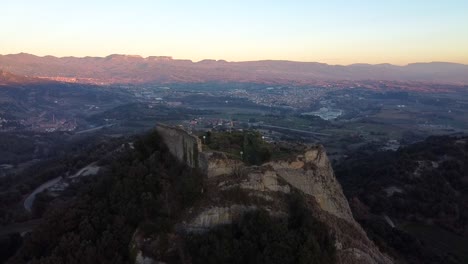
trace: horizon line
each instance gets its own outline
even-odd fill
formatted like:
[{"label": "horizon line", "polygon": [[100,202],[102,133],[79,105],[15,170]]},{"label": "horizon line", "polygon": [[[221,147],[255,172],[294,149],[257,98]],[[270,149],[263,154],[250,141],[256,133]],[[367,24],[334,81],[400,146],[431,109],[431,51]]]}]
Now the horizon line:
[{"label": "horizon line", "polygon": [[376,63],[357,62],[349,64],[331,64],[323,62],[315,61],[304,61],[281,59],[264,59],[252,60],[230,61],[223,59],[205,59],[196,61],[189,59],[183,59],[175,58],[169,55],[152,55],[145,57],[141,55],[135,54],[130,54],[116,53],[110,54],[106,56],[72,56],[74,55],[66,56],[44,55],[43,56],[25,52],[18,52],[20,53],[0,54],[0,56],[29,55],[40,58],[51,57],[60,59],[67,58],[74,58],[78,59],[93,58],[107,58],[113,56],[123,56],[137,58],[146,60],[153,58],[164,58],[172,60],[185,61],[189,61],[193,63],[198,63],[206,61],[210,61],[232,63],[263,62],[261,61],[283,62],[306,63],[311,63],[322,64],[330,66],[345,66],[368,65],[373,66],[388,65],[392,66],[403,67],[415,64],[424,64],[439,63],[454,64],[468,66],[468,64],[456,62],[444,61],[420,61],[403,64],[394,64],[386,62]]}]

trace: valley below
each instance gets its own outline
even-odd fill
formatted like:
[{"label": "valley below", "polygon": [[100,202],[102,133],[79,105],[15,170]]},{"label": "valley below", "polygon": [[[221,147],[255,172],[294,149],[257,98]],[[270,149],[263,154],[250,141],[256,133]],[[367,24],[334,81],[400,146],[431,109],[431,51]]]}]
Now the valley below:
[{"label": "valley below", "polygon": [[[217,222],[228,224],[242,220],[235,215],[242,215],[253,207],[287,212],[285,203],[290,195],[279,191],[288,189],[316,202],[305,202],[318,221],[332,221],[313,203],[329,203],[339,195],[349,209],[358,241],[335,243],[335,258],[353,259],[359,254],[372,263],[407,263],[465,263],[466,255],[463,249],[466,242],[466,217],[465,213],[466,173],[464,162],[467,126],[468,94],[464,86],[420,84],[420,89],[406,89],[393,83],[365,82],[346,85],[286,85],[243,82],[110,84],[102,85],[49,81],[11,83],[0,86],[0,217],[2,244],[16,249],[1,254],[8,258],[37,232],[50,222],[54,213],[61,214],[61,207],[71,205],[102,178],[114,177],[113,162],[138,148],[142,155],[151,155],[133,144],[139,137],[160,126],[177,128],[196,138],[202,148],[180,159],[181,164],[196,164],[203,161],[194,157],[187,163],[187,158],[196,153],[222,152],[226,159],[210,165],[217,177],[202,180],[204,194],[198,204],[169,221],[177,227],[184,221],[193,221],[192,229],[200,229]],[[323,196],[323,192],[306,195],[315,188],[297,182],[281,172],[282,168],[267,162],[293,159],[308,147],[322,145],[343,193]],[[127,231],[125,241],[134,243],[138,261],[164,259],[172,262],[174,254],[148,252],[150,242],[155,240],[137,220]],[[272,184],[269,174],[247,170],[241,178],[228,178],[241,173],[225,164],[237,164],[241,161],[249,165],[266,166],[264,170],[275,169],[277,183]],[[324,227],[336,235],[349,236],[343,229],[347,225],[332,217],[335,224]],[[253,145],[249,148],[244,141],[249,133],[256,134]],[[169,148],[180,143],[176,141],[165,142]],[[444,240],[437,241],[436,234],[444,234]],[[184,139],[185,148],[190,147],[190,140]],[[289,166],[300,166],[299,158]],[[357,247],[343,248],[354,243],[361,245]],[[413,210],[423,205],[423,211]],[[424,164],[438,164],[434,168]],[[428,156],[419,153],[435,153]],[[436,191],[436,186],[445,186]]]}]

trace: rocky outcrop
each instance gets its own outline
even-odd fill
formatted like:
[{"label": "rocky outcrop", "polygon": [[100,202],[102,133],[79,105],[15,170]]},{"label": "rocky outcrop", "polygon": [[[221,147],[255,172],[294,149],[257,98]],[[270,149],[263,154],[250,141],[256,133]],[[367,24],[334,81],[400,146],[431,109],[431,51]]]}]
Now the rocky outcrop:
[{"label": "rocky outcrop", "polygon": [[343,193],[341,186],[335,176],[332,168],[325,151],[321,145],[308,150],[302,155],[298,155],[295,161],[281,161],[271,162],[267,164],[272,167],[279,176],[294,187],[309,195],[313,196],[322,210],[332,214],[349,222],[355,223],[347,200]]},{"label": "rocky outcrop", "polygon": [[156,129],[159,133],[168,147],[170,152],[178,159],[182,162],[193,168],[199,168],[199,155],[202,151],[202,146],[201,142],[199,138],[190,134],[184,130],[179,128],[167,126],[163,124],[157,124]]},{"label": "rocky outcrop", "polygon": [[239,184],[243,189],[249,189],[259,191],[278,191],[289,193],[289,185],[278,185],[278,178],[282,179],[293,187],[298,189],[307,194],[314,197],[321,209],[351,223],[356,224],[353,218],[352,213],[347,200],[343,193],[341,186],[336,178],[323,146],[316,146],[307,149],[303,155],[299,155],[294,159],[274,161],[257,168],[247,168],[241,165],[239,161],[228,159],[224,153],[203,153],[204,157],[202,163],[209,178],[224,175],[245,173],[248,177]]},{"label": "rocky outcrop", "polygon": [[[168,139],[167,145],[178,158],[185,161],[193,168],[195,164],[206,173],[207,186],[211,186],[205,194],[205,201],[188,212],[180,226],[187,232],[203,232],[216,226],[230,224],[248,211],[261,208],[278,217],[284,217],[288,210],[286,201],[290,192],[299,191],[303,193],[311,210],[316,218],[324,223],[335,237],[335,244],[337,251],[338,263],[388,264],[393,263],[391,259],[380,252],[376,246],[368,237],[360,225],[354,220],[350,207],[339,183],[336,178],[324,148],[320,145],[307,147],[303,153],[287,159],[272,161],[259,166],[246,166],[237,160],[229,159],[224,153],[216,152],[202,152],[200,142],[192,136],[175,129],[163,128],[163,138]],[[193,156],[195,152],[199,155],[198,159],[192,158],[185,159],[186,156]],[[195,148],[189,149],[186,142],[191,142]],[[244,196],[239,201],[231,197]],[[199,160],[198,164],[193,160]]]},{"label": "rocky outcrop", "polygon": [[212,207],[205,210],[200,213],[193,219],[189,222],[184,224],[184,229],[189,232],[202,232],[210,229],[216,226],[230,224],[234,221],[238,219],[245,213],[256,209],[256,206],[251,206],[233,205],[228,207]]},{"label": "rocky outcrop", "polygon": [[[321,145],[307,148],[304,153],[293,158],[269,162],[258,167],[242,167],[241,171],[222,181],[217,187],[221,190],[227,190],[238,187],[249,192],[250,197],[263,197],[265,201],[274,201],[282,198],[276,194],[286,195],[294,188],[301,191],[308,197],[309,203],[316,217],[328,226],[330,230],[335,236],[338,259],[338,263],[349,264],[357,263],[372,264],[388,264],[393,263],[389,257],[381,253],[362,228],[354,219],[350,207],[339,183],[336,178],[324,148]],[[231,208],[212,208],[203,211],[193,219],[191,223],[197,223],[205,229],[209,227],[232,222]],[[256,204],[252,202],[255,206],[264,208],[271,213],[276,212],[287,212],[286,208],[265,206],[264,204]],[[222,164],[231,164],[223,158]]]},{"label": "rocky outcrop", "polygon": [[243,167],[243,163],[238,160],[229,159],[225,153],[219,152],[202,152],[199,157],[200,163],[200,169],[205,172],[208,178],[217,177],[217,176],[234,174]]},{"label": "rocky outcrop", "polygon": [[227,175],[237,172],[235,171],[244,165],[241,161],[229,159],[224,152],[202,152],[202,144],[200,139],[180,128],[168,126],[163,124],[157,124],[156,129],[168,147],[170,152],[180,161],[193,168],[198,168],[206,174],[209,178],[223,175]]},{"label": "rocky outcrop", "polygon": [[278,174],[274,171],[269,170],[264,172],[252,172],[248,174],[248,179],[240,184],[240,187],[243,189],[253,190],[263,192],[267,191],[289,193],[290,189],[289,185],[285,184],[283,185],[279,184],[278,179]]}]

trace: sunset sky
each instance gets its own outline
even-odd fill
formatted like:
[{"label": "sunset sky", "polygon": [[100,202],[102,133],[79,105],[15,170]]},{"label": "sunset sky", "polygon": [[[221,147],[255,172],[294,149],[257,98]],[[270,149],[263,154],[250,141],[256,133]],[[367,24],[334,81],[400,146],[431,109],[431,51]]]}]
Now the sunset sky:
[{"label": "sunset sky", "polygon": [[179,59],[222,59],[233,61],[272,59],[325,62],[331,64],[376,63],[406,64],[412,62],[447,61],[468,64],[468,0],[332,0],[323,1],[305,0],[238,0],[150,1],[88,0],[72,1],[2,0],[0,6],[0,54],[25,52],[40,55],[71,56],[105,56],[111,54],[167,55]]}]

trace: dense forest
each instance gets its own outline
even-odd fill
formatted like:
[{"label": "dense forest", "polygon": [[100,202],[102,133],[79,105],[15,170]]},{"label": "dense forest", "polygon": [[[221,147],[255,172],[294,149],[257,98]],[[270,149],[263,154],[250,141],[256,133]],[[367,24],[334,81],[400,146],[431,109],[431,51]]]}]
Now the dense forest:
[{"label": "dense forest", "polygon": [[[364,149],[355,152],[347,159],[337,165],[335,171],[352,206],[356,218],[363,225],[370,236],[387,251],[402,255],[412,263],[466,263],[468,256],[466,249],[468,245],[468,138],[442,136],[428,138],[424,141],[401,148],[397,152],[387,151],[371,151]],[[397,227],[393,228],[381,217],[385,215],[390,216]],[[446,239],[440,239],[442,233]]]},{"label": "dense forest", "polygon": [[15,153],[14,149],[27,150],[32,151],[18,152],[22,157],[16,160],[30,159],[26,164],[20,164],[12,163],[14,167],[13,172],[7,173],[0,178],[0,226],[12,223],[24,221],[31,217],[19,205],[24,198],[28,194],[37,187],[48,180],[75,172],[92,162],[104,162],[113,156],[114,151],[118,148],[125,142],[124,138],[110,138],[103,136],[96,135],[88,136],[71,136],[65,133],[60,133],[40,134],[34,135],[28,132],[23,133],[3,133],[1,138],[11,140],[11,144],[0,145],[0,150],[10,154]]},{"label": "dense forest", "polygon": [[239,222],[226,226],[221,226],[206,233],[189,235],[186,239],[187,250],[193,263],[209,263],[213,264],[220,263],[293,263],[318,263],[322,264],[335,263],[336,259],[334,242],[325,225],[313,218],[312,213],[305,207],[305,202],[299,194],[294,194],[289,200],[289,218],[275,218],[270,216],[268,212],[261,210],[246,213]]},{"label": "dense forest", "polygon": [[83,188],[75,199],[58,204],[49,210],[44,216],[43,223],[32,233],[26,237],[16,256],[11,259],[9,263],[128,263],[131,259],[129,245],[132,236],[137,227],[142,223],[146,226],[151,226],[161,229],[167,228],[170,219],[177,217],[177,213],[183,208],[190,205],[201,192],[201,175],[197,172],[179,164],[169,153],[166,147],[155,132],[137,140],[133,151],[127,144],[127,150],[122,152],[116,159],[111,162],[108,169],[103,171]]},{"label": "dense forest", "polygon": [[[311,263],[335,263],[335,253],[333,239],[325,226],[316,220],[308,210],[300,195],[290,197],[290,218],[281,218],[271,217],[266,211],[260,210],[244,215],[240,221],[227,226],[221,226],[206,233],[189,234],[177,229],[176,223],[181,220],[182,212],[202,197],[204,187],[203,174],[178,162],[171,154],[156,132],[152,132],[146,135],[136,138],[133,145],[125,144],[125,149],[111,159],[107,160],[108,164],[94,177],[88,177],[77,192],[74,198],[58,201],[44,214],[42,223],[31,233],[25,236],[19,249],[8,263],[132,263],[137,255],[133,240],[137,230],[145,237],[157,238],[155,243],[143,250],[146,255],[171,263]],[[19,246],[13,236],[7,246],[12,247]]]}]

